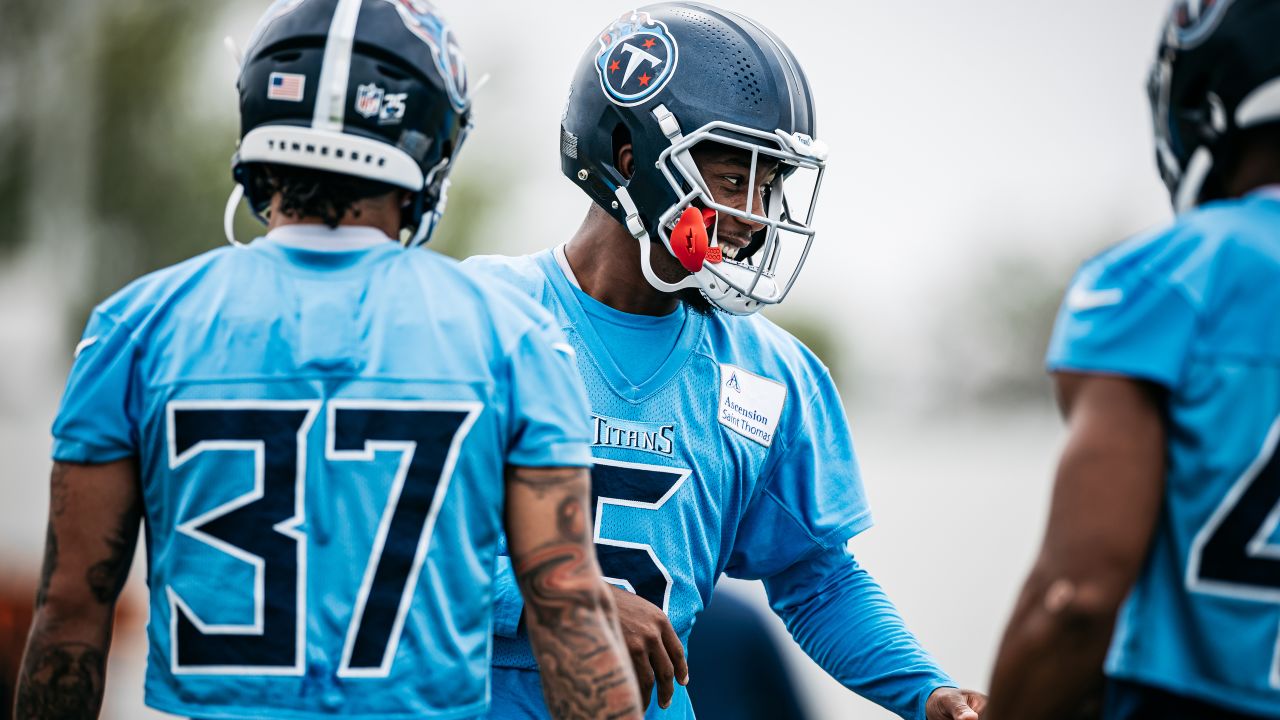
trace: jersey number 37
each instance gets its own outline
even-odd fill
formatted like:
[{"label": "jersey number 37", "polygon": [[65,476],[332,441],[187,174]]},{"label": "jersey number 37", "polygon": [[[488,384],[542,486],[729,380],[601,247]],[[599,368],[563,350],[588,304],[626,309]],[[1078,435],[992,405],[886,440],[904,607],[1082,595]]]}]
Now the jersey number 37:
[{"label": "jersey number 37", "polygon": [[[167,408],[169,468],[176,470],[210,452],[252,453],[254,473],[252,490],[179,525],[176,531],[248,564],[254,572],[252,621],[244,624],[207,623],[172,586],[166,587],[170,612],[171,669],[175,674],[298,675],[305,674],[307,540],[300,528],[305,520],[307,437],[322,406],[320,401],[171,401]],[[462,443],[482,409],[480,403],[454,402],[330,400],[326,405],[325,462],[371,462],[377,451],[399,452],[401,457],[347,629],[338,675],[342,677],[386,677],[389,673],[438,512]],[[215,588],[219,579],[210,576],[197,581]]]}]

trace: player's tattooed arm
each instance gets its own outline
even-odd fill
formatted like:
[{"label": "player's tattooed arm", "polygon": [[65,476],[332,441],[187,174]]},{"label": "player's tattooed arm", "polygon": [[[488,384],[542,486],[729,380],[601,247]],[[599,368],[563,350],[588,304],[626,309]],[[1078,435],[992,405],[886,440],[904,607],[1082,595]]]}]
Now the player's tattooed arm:
[{"label": "player's tattooed arm", "polygon": [[600,575],[590,531],[589,480],[586,469],[509,467],[507,474],[507,536],[515,573],[526,604],[525,621],[541,673],[544,693],[550,713],[556,720],[606,718],[629,719],[642,717],[639,690],[620,634],[610,591]]},{"label": "player's tattooed arm", "polygon": [[51,498],[44,564],[37,594],[35,614],[18,681],[15,715],[16,720],[97,718],[101,703],[116,600],[127,576],[137,538],[141,509],[136,464],[131,460],[99,465],[55,463],[50,480]]}]

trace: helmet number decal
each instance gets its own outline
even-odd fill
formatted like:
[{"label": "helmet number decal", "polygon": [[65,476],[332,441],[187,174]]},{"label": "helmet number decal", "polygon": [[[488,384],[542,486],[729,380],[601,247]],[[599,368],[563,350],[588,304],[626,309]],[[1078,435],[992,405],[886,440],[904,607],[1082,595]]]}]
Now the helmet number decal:
[{"label": "helmet number decal", "polygon": [[599,37],[600,48],[596,57],[596,68],[604,93],[616,104],[629,107],[641,104],[658,93],[674,75],[678,59],[678,47],[674,37],[663,22],[654,20],[647,12],[638,11],[625,14],[608,27]]},{"label": "helmet number decal", "polygon": [[355,109],[357,113],[366,118],[377,117],[378,123],[383,125],[400,123],[405,117],[407,93],[386,93],[384,89],[373,83],[358,85],[355,100]]}]

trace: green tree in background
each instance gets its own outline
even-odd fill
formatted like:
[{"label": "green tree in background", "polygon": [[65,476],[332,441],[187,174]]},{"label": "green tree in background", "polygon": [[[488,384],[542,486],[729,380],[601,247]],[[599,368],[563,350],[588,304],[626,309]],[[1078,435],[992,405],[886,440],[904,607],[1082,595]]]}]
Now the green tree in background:
[{"label": "green tree in background", "polygon": [[221,240],[222,201],[231,187],[229,163],[235,137],[234,112],[203,118],[184,107],[191,81],[199,82],[199,54],[194,49],[210,41],[206,27],[217,12],[227,8],[223,3],[194,3],[183,0],[130,0],[106,5],[97,53],[90,67],[96,115],[92,131],[94,155],[85,166],[91,177],[89,205],[93,216],[102,222],[103,234],[91,251],[97,260],[85,287],[87,303],[96,302],[138,275],[172,263],[214,246]]},{"label": "green tree in background", "polygon": [[23,102],[36,69],[35,54],[42,33],[49,31],[41,25],[49,18],[44,3],[37,0],[5,0],[0,30],[0,259],[9,255],[20,246],[27,235],[28,182],[33,160],[28,138],[34,118],[29,103]]}]

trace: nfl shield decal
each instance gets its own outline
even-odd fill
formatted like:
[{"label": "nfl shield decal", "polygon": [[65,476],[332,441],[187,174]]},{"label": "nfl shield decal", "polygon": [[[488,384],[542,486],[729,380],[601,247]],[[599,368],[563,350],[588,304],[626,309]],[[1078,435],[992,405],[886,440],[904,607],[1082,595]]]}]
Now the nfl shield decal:
[{"label": "nfl shield decal", "polygon": [[665,24],[652,19],[648,13],[639,11],[625,14],[604,31],[599,38],[600,48],[596,60],[596,67],[604,91],[614,103],[624,106],[638,105],[657,94],[671,78],[676,68],[678,57],[677,43]]},{"label": "nfl shield decal", "polygon": [[355,109],[361,116],[369,118],[380,113],[384,93],[384,89],[372,83],[358,85],[355,103]]}]

